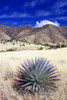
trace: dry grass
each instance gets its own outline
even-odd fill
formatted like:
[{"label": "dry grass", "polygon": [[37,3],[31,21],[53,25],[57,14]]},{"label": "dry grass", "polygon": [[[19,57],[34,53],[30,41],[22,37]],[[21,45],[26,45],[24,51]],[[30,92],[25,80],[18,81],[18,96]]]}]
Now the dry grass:
[{"label": "dry grass", "polygon": [[[12,83],[13,85],[13,81],[14,75],[17,70],[18,66],[22,66],[20,65],[22,64],[24,60],[33,58],[34,59],[36,57],[44,57],[48,59],[52,64],[56,65],[56,66],[58,70],[61,74],[61,79],[59,83],[58,82],[58,87],[59,87],[57,91],[56,92],[52,92],[48,93],[48,95],[49,99],[47,100],[67,100],[67,48],[60,48],[62,49],[52,50],[40,50],[42,51],[36,50],[34,51],[30,50],[24,51],[8,52],[1,52],[0,55],[0,100],[23,100],[22,96],[17,93],[13,88]],[[42,98],[44,96],[43,94]]]},{"label": "dry grass", "polygon": [[0,52],[8,51],[12,50],[10,51],[16,51],[29,50],[38,50],[38,48],[42,47],[44,50],[46,47],[42,45],[37,45],[23,42],[19,41],[11,40],[13,41],[6,41],[8,42],[4,41],[0,41]]}]

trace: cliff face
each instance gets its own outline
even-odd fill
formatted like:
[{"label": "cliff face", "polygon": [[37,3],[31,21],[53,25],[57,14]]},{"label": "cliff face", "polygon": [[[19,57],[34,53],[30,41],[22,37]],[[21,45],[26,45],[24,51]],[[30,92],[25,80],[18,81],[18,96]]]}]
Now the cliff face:
[{"label": "cliff face", "polygon": [[51,25],[46,25],[42,27],[38,28],[33,28],[29,26],[19,27],[12,27],[1,25],[0,26],[0,40],[4,39],[5,40],[10,40],[11,39],[25,41],[23,42],[27,41],[25,42],[36,43],[42,43],[43,44],[47,42],[47,43],[51,42],[52,43],[60,43],[67,42],[67,27],[66,26],[64,27],[59,27]]}]

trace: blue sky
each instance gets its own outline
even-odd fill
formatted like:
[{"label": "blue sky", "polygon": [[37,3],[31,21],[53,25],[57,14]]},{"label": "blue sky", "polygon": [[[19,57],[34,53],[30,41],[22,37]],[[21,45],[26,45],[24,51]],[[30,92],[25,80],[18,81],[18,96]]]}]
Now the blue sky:
[{"label": "blue sky", "polygon": [[0,0],[0,24],[2,24],[10,26],[18,26],[31,25],[33,27],[40,27],[46,24],[53,24],[57,26],[67,26],[67,0]]}]

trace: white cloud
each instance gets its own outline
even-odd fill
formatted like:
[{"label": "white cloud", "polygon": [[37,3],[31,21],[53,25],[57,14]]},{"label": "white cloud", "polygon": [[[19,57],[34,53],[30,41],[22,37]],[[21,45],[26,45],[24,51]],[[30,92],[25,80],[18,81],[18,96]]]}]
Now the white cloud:
[{"label": "white cloud", "polygon": [[67,12],[67,10],[66,9],[62,9],[63,7],[67,5],[67,1],[58,1],[50,8],[52,9],[52,13],[55,15],[60,15]]},{"label": "white cloud", "polygon": [[36,14],[36,16],[39,16],[37,17],[42,16],[47,16],[51,14],[50,12],[42,11],[37,11]]},{"label": "white cloud", "polygon": [[24,13],[13,12],[15,13],[9,14],[11,15],[6,14],[0,15],[0,18],[16,18],[29,17],[31,15]]},{"label": "white cloud", "polygon": [[59,1],[57,2],[56,2],[54,6],[51,8],[55,8],[58,9],[63,7],[67,5],[67,1],[60,1],[62,2]]},{"label": "white cloud", "polygon": [[23,7],[24,9],[30,7],[28,8],[33,8],[37,5],[35,4],[41,4],[45,3],[46,0],[33,0],[29,2],[25,2],[24,6]]},{"label": "white cloud", "polygon": [[37,2],[38,1],[32,1],[30,2],[25,2],[24,7],[24,8],[28,8],[28,7],[32,8],[35,7],[35,6]]},{"label": "white cloud", "polygon": [[67,12],[67,10],[61,9],[56,9],[54,14],[56,15],[60,15]]},{"label": "white cloud", "polygon": [[57,21],[58,19],[61,20],[67,20],[67,17],[65,16],[59,16],[61,17],[56,17]]},{"label": "white cloud", "polygon": [[35,27],[41,27],[47,24],[56,25],[54,26],[59,26],[60,25],[57,21],[53,22],[48,20],[41,20],[43,21],[38,22],[40,21],[36,21]]}]

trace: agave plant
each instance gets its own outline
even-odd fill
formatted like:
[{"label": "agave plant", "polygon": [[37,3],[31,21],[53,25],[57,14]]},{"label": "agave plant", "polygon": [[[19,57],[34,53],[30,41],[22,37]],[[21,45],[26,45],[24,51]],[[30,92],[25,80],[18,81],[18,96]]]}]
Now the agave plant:
[{"label": "agave plant", "polygon": [[44,58],[35,58],[35,60],[28,60],[24,62],[24,65],[23,63],[21,68],[20,66],[17,73],[17,78],[15,79],[16,83],[17,86],[21,88],[23,88],[21,89],[29,93],[37,93],[41,90],[46,90],[44,91],[53,90],[56,88],[56,81],[60,80],[59,79],[58,75],[59,77],[59,75],[56,68],[54,67],[56,66],[54,66],[48,61]]}]

